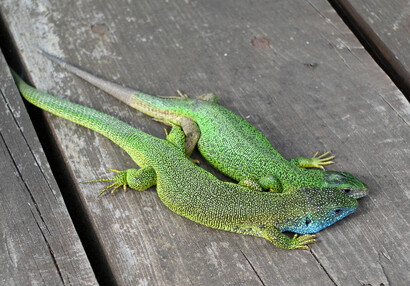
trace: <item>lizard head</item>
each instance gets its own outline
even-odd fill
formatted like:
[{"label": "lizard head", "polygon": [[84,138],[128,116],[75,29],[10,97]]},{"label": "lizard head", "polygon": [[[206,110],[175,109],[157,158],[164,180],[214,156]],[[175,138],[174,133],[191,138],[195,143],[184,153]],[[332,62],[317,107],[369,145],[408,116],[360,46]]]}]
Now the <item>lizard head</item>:
[{"label": "lizard head", "polygon": [[323,185],[324,188],[334,188],[339,190],[343,192],[347,195],[354,198],[360,198],[366,196],[368,193],[368,187],[362,182],[349,173],[345,172],[327,171],[323,171],[324,180]]},{"label": "lizard head", "polygon": [[294,197],[298,197],[298,203],[292,207],[290,211],[294,214],[282,224],[279,227],[281,231],[289,231],[301,234],[315,233],[331,225],[347,216],[355,211],[358,206],[357,200],[335,189],[310,189],[306,188],[295,191]]}]

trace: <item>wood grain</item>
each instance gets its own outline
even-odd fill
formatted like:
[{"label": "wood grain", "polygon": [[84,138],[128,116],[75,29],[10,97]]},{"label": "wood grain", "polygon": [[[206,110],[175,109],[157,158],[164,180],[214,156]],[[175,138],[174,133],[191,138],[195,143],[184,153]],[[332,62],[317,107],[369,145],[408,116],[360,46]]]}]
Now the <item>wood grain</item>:
[{"label": "wood grain", "polygon": [[[83,180],[110,175],[105,168],[125,169],[135,165],[131,159],[116,146],[98,134],[54,116],[48,116],[48,121],[78,186],[78,190],[102,248],[110,264],[117,283],[123,285],[252,285],[370,285],[410,283],[410,244],[408,240],[410,216],[409,204],[410,136],[410,105],[400,92],[367,53],[328,3],[323,0],[297,1],[139,1],[131,3],[124,1],[83,1],[74,6],[68,2],[49,4],[46,0],[28,4],[5,0],[2,12],[33,81],[38,88],[78,103],[92,107],[115,116],[155,136],[164,137],[162,126],[58,68],[36,52],[38,46],[96,74],[150,94],[164,96],[175,95],[177,88],[195,97],[207,91],[219,94],[219,102],[245,118],[264,132],[278,151],[288,158],[330,150],[337,156],[337,163],[329,169],[350,171],[370,186],[370,196],[360,200],[360,208],[355,214],[319,233],[319,243],[312,246],[310,251],[285,251],[274,247],[264,240],[215,230],[200,226],[169,211],[156,196],[155,187],[145,192],[131,192],[96,198],[102,185],[79,183]],[[200,166],[215,173],[202,159]]]},{"label": "wood grain", "polygon": [[59,190],[29,118],[22,100],[14,84],[2,54],[0,52],[0,77],[2,81],[0,85],[0,179],[1,190],[0,211],[0,224],[1,230],[0,243],[0,285],[98,285],[81,243],[72,223]]},{"label": "wood grain", "polygon": [[329,0],[332,4],[337,9],[343,14],[345,21],[349,22],[356,35],[362,39],[361,41],[366,43],[368,51],[369,49],[374,57],[410,101],[410,2],[407,0],[393,0],[388,2],[379,0],[372,1],[352,0]]}]

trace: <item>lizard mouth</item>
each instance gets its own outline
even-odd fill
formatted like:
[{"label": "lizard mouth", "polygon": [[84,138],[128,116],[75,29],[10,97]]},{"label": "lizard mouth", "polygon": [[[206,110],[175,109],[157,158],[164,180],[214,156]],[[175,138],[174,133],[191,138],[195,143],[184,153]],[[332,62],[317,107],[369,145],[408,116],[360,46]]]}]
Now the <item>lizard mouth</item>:
[{"label": "lizard mouth", "polygon": [[351,197],[356,199],[361,198],[368,195],[369,194],[369,190],[367,186],[365,184],[364,188],[345,188],[341,190],[343,192]]}]

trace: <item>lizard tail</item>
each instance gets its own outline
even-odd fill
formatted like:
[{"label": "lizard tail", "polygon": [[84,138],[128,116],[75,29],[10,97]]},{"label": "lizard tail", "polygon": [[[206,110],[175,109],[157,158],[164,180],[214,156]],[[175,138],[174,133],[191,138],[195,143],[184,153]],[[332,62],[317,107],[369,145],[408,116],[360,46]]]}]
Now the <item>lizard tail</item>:
[{"label": "lizard tail", "polygon": [[105,80],[90,73],[80,69],[70,64],[65,62],[59,58],[47,52],[40,48],[38,48],[41,53],[55,63],[77,76],[118,99],[123,102],[129,105],[131,100],[132,96],[138,92],[131,89],[109,81]]},{"label": "lizard tail", "polygon": [[[151,136],[121,121],[116,118],[93,109],[77,104],[68,101],[38,90],[27,84],[12,70],[10,71],[18,88],[25,99],[34,105],[51,113],[58,116],[93,130],[103,135],[111,140],[130,154],[131,149],[136,147],[141,148]],[[134,138],[134,142],[141,145],[130,146],[130,138]]]}]

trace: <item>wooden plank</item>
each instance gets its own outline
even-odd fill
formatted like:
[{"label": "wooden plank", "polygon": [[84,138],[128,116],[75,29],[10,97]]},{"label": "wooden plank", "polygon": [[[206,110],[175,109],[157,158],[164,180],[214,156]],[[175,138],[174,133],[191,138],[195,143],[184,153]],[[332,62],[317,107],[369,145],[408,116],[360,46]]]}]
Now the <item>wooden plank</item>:
[{"label": "wooden plank", "polygon": [[[3,3],[3,16],[8,24],[34,83],[39,88],[113,115],[153,135],[163,137],[163,126],[127,107],[78,79],[69,75],[39,55],[33,47],[39,46],[97,74],[151,94],[167,96],[180,89],[194,96],[207,92],[218,93],[221,104],[238,113],[264,132],[279,151],[288,158],[311,154],[319,150],[333,150],[338,164],[330,168],[349,171],[365,181],[370,187],[370,196],[360,200],[360,210],[345,220],[319,233],[319,242],[308,251],[286,251],[275,248],[263,239],[242,236],[203,227],[170,212],[158,199],[154,190],[139,193],[133,192],[95,199],[100,186],[79,184],[79,191],[118,284],[127,285],[141,284],[174,285],[186,284],[205,285],[223,284],[304,285],[365,284],[380,285],[410,283],[410,262],[408,234],[410,218],[409,203],[409,128],[410,106],[388,77],[381,71],[327,2],[323,0],[299,1],[139,1],[133,4],[117,1],[87,1],[75,6],[58,2],[50,6],[44,0],[32,4],[18,4],[9,0]],[[99,135],[54,116],[48,116],[51,127],[55,130],[56,138],[77,182],[96,177],[108,176],[107,167],[124,169],[135,165],[125,153]],[[215,173],[202,159],[201,166]]]},{"label": "wooden plank", "polygon": [[0,225],[2,232],[0,239],[0,285],[98,285],[81,243],[72,223],[59,190],[29,118],[22,100],[13,82],[3,55],[0,53],[0,113],[0,181],[2,197],[0,201]]},{"label": "wooden plank", "polygon": [[344,16],[354,30],[368,45],[368,47],[392,79],[403,92],[409,101],[410,99],[410,2],[407,0],[395,0],[386,2],[381,0],[368,1],[356,0],[329,0]]}]

